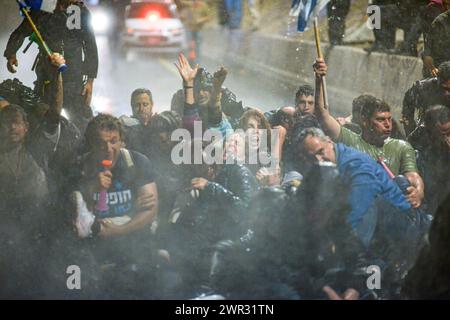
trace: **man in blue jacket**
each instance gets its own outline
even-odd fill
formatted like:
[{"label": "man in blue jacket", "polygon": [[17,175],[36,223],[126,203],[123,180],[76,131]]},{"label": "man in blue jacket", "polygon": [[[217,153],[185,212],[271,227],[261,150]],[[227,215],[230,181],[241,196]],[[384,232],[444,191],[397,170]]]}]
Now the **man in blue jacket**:
[{"label": "man in blue jacket", "polygon": [[[408,214],[412,209],[401,190],[378,163],[369,156],[352,148],[340,143],[333,143],[330,138],[325,135],[321,129],[315,128],[308,128],[294,135],[294,143],[301,157],[307,162],[329,162],[336,165],[345,182],[351,185],[349,200],[351,210],[346,219],[355,230],[365,245],[369,247],[377,225],[384,223],[382,227],[386,227],[385,231],[392,230],[394,224],[406,229],[408,225]],[[390,221],[389,227],[383,222]]]}]

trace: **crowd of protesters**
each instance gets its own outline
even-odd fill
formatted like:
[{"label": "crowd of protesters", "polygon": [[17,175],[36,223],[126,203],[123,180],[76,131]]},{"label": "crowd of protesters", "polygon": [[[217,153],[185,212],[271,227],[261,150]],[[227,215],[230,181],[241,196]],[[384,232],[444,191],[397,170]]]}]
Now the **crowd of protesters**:
[{"label": "crowd of protesters", "polygon": [[[256,107],[247,107],[224,85],[229,71],[222,67],[212,74],[180,54],[176,66],[180,76],[181,89],[173,94],[171,111],[159,112],[150,89],[140,88],[131,93],[130,116],[93,115],[90,108],[92,73],[85,73],[87,83],[68,78],[58,71],[59,66],[76,57],[53,53],[43,67],[48,80],[38,83],[35,92],[17,80],[5,80],[0,85],[0,213],[0,298],[129,299],[191,299],[212,296],[227,299],[331,299],[339,300],[435,298],[450,298],[448,241],[450,229],[450,61],[443,61],[431,72],[434,76],[419,81],[405,94],[402,125],[393,119],[391,107],[384,101],[370,94],[355,97],[349,118],[335,118],[330,112],[334,100],[324,103],[322,81],[329,68],[323,59],[317,59],[311,71],[311,85],[299,84],[291,105],[265,112]],[[70,290],[68,269],[75,265],[82,271],[78,290]],[[11,72],[16,64],[14,47],[8,46],[6,54]],[[447,11],[436,18],[434,25],[448,17]],[[374,271],[382,284],[369,280]],[[89,46],[90,53],[96,57],[96,46]],[[68,119],[62,116],[63,109],[71,111]],[[87,29],[84,42],[93,41]],[[84,93],[87,99],[71,99]]]}]

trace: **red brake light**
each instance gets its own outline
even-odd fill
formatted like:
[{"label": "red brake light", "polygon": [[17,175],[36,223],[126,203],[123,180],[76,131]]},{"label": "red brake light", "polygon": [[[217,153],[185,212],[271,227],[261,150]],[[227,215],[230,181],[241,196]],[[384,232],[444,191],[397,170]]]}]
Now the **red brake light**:
[{"label": "red brake light", "polygon": [[170,10],[168,5],[164,3],[147,3],[143,2],[141,3],[132,3],[128,13],[128,17],[134,19],[147,19],[152,21],[155,20],[169,18],[173,18],[173,14]]}]

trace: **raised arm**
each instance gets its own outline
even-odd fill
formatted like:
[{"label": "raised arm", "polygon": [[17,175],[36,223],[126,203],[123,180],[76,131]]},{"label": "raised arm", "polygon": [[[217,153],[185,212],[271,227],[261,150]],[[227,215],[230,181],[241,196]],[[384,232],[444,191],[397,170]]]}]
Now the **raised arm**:
[{"label": "raised arm", "polygon": [[208,118],[214,125],[218,125],[222,120],[222,108],[221,104],[222,94],[222,86],[227,76],[228,72],[223,66],[219,70],[214,73],[213,78],[213,87],[209,109],[209,113]]},{"label": "raised arm", "polygon": [[341,126],[337,120],[333,117],[331,115],[328,109],[326,109],[324,103],[323,99],[322,84],[321,80],[322,76],[326,76],[327,72],[327,65],[323,59],[318,58],[314,64],[315,78],[315,114],[319,121],[322,127],[326,134],[332,138],[333,140],[337,140],[339,138],[341,130]]},{"label": "raised arm", "polygon": [[194,89],[194,81],[197,74],[199,67],[198,63],[193,69],[186,58],[183,54],[179,54],[178,63],[179,64],[175,63],[175,64],[183,81],[183,86],[185,94],[185,103],[191,105],[195,104]]},{"label": "raised arm", "polygon": [[57,53],[53,53],[50,59],[51,63],[54,68],[55,76],[55,80],[52,84],[52,90],[50,91],[51,99],[50,98],[51,103],[49,111],[47,115],[48,124],[50,125],[50,128],[53,128],[59,124],[60,118],[62,112],[63,104],[63,81],[62,74],[58,71],[58,67],[63,64],[65,64],[65,59],[61,54]]},{"label": "raised arm", "polygon": [[197,74],[199,66],[197,65],[192,69],[188,61],[184,55],[180,53],[178,60],[178,64],[174,63],[177,68],[183,81],[184,94],[185,96],[183,112],[183,127],[191,132],[194,130],[194,125],[195,121],[200,121],[201,119],[198,108],[195,102],[194,88],[195,78]]}]

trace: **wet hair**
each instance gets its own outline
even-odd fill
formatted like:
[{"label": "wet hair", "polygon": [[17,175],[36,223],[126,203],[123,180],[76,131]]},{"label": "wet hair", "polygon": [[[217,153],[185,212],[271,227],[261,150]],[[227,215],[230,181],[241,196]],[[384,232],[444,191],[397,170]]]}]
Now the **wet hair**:
[{"label": "wet hair", "polygon": [[371,119],[373,115],[377,112],[390,112],[391,110],[390,106],[384,101],[379,99],[368,99],[364,105],[362,106],[361,113],[361,120],[367,120]]},{"label": "wet hair", "polygon": [[[294,115],[290,114],[291,113],[286,112],[286,109],[291,108],[295,110],[295,109],[294,107],[283,107],[279,109],[278,109],[275,114],[271,117],[270,122],[270,124],[272,127],[280,125],[287,124],[291,127],[294,121]],[[295,111],[294,110],[294,114],[295,114]]]},{"label": "wet hair", "polygon": [[3,108],[0,112],[0,123],[2,123],[6,117],[20,115],[23,121],[27,123],[28,123],[28,119],[27,115],[25,111],[21,106],[13,104],[10,104]]},{"label": "wet hair", "polygon": [[262,129],[266,130],[267,134],[267,146],[268,150],[266,151],[270,152],[271,146],[271,127],[268,121],[260,110],[253,108],[249,108],[248,110],[244,112],[239,121],[239,123],[238,127],[244,130],[248,130],[248,123],[251,118],[256,118],[259,123],[260,129]]},{"label": "wet hair", "polygon": [[302,146],[307,137],[311,136],[312,137],[317,137],[324,141],[328,140],[327,139],[327,136],[325,134],[322,130],[322,129],[315,127],[309,127],[311,128],[306,128],[302,130],[299,132],[297,132],[295,136],[293,134],[292,139],[294,146],[298,148]]},{"label": "wet hair", "polygon": [[165,111],[161,113],[156,115],[155,115],[151,122],[151,127],[152,133],[170,132],[170,133],[179,128],[181,128],[182,124],[182,120],[178,113],[171,111]]},{"label": "wet hair", "polygon": [[320,130],[320,124],[316,117],[313,115],[303,115],[305,116],[298,117],[294,120],[296,120],[293,128],[291,132],[290,138],[295,145],[302,134],[302,131],[309,128],[319,128]]},{"label": "wet hair", "polygon": [[295,95],[295,103],[296,105],[298,101],[301,96],[314,96],[314,90],[312,86],[305,84],[306,85],[301,85],[298,89]]},{"label": "wet hair", "polygon": [[144,94],[148,95],[151,103],[153,104],[153,99],[151,91],[148,89],[143,88],[139,88],[139,89],[134,90],[131,96],[131,99],[130,103],[132,107],[134,102],[134,101],[139,95]]},{"label": "wet hair", "polygon": [[204,68],[199,68],[199,69],[194,80],[194,87],[196,92],[200,91],[201,90],[208,90],[212,88],[213,84],[213,76]]},{"label": "wet hair", "polygon": [[107,131],[118,131],[121,139],[124,140],[124,129],[119,119],[111,115],[107,114],[99,114],[90,121],[86,129],[85,135],[85,139],[87,143],[89,148],[92,149],[95,145],[98,140],[100,131],[106,130]]},{"label": "wet hair", "polygon": [[425,112],[424,119],[425,126],[428,128],[432,128],[436,126],[438,124],[445,124],[450,121],[450,108],[447,107],[442,105],[436,105],[430,108]]},{"label": "wet hair", "polygon": [[302,127],[303,129],[313,127],[320,128],[320,124],[316,117],[314,115],[308,114],[303,114],[297,110],[295,114],[294,115],[294,127],[298,127],[296,128]]},{"label": "wet hair", "polygon": [[378,99],[374,96],[370,94],[362,94],[354,99],[352,103],[352,122],[357,124],[360,125],[361,123],[361,113],[364,106],[371,104],[376,104],[376,100]]},{"label": "wet hair", "polygon": [[450,81],[450,61],[446,61],[446,62],[441,63],[438,68],[439,71],[438,76],[439,81],[442,82]]}]

